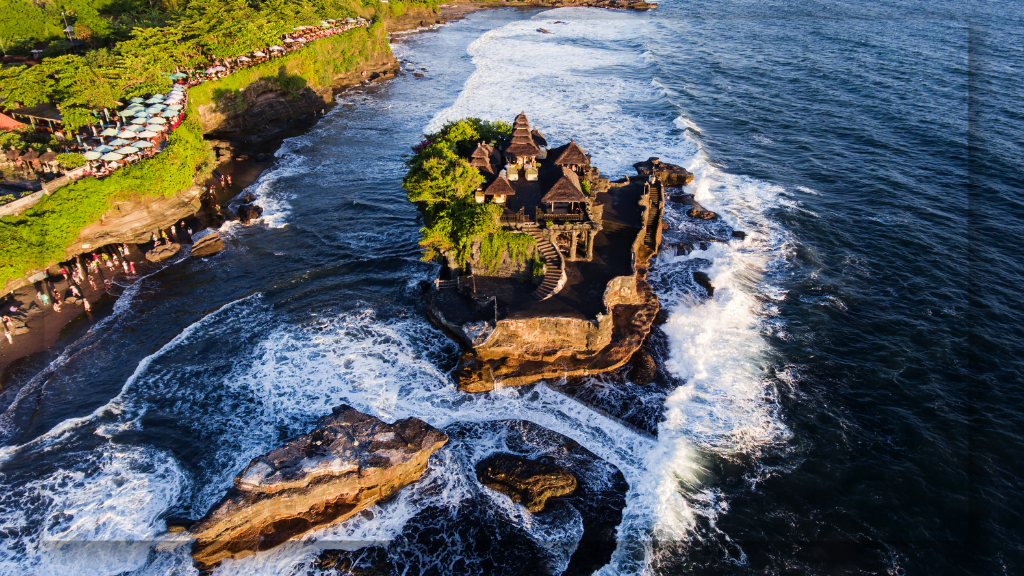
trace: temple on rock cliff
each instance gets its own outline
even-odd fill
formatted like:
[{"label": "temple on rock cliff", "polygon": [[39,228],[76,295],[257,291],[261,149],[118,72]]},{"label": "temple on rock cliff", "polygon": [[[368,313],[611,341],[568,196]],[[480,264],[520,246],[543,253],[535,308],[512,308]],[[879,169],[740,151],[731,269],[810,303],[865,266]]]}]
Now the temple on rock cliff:
[{"label": "temple on rock cliff", "polygon": [[[662,198],[661,185],[655,178],[641,175],[612,184],[591,163],[590,155],[574,140],[552,148],[543,134],[531,125],[524,111],[514,119],[512,134],[499,142],[478,142],[465,160],[485,178],[473,195],[477,204],[492,203],[501,207],[499,222],[504,231],[530,235],[536,242],[527,258],[508,250],[495,268],[493,258],[486,264],[479,259],[481,247],[475,248],[468,265],[457,274],[438,279],[437,287],[457,287],[479,305],[487,299],[498,298],[512,317],[557,314],[592,318],[604,311],[603,295],[609,281],[614,277],[632,275],[634,260],[632,253],[639,232],[653,253],[658,232],[652,223]],[[543,260],[542,275],[536,271]]]},{"label": "temple on rock cliff", "polygon": [[680,167],[660,163],[656,157],[635,165],[638,174],[612,182],[591,164],[591,158],[575,140],[553,147],[521,112],[515,119],[511,135],[497,142],[478,142],[464,159],[484,177],[474,196],[476,203],[497,205],[501,232],[469,238],[463,261],[443,269],[427,297],[427,315],[468,347],[455,373],[460,389],[476,392],[490,390],[496,385],[521,385],[542,379],[603,372],[622,366],[641,345],[658,310],[658,300],[646,280],[647,269],[661,241],[666,186],[682,186],[688,173]]}]

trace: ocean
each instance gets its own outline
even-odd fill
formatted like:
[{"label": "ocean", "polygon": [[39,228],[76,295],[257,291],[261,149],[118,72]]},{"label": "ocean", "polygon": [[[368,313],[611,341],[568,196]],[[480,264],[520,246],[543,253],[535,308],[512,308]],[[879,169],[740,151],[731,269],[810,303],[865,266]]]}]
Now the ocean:
[{"label": "ocean", "polygon": [[[514,449],[543,455],[546,444],[526,445],[494,421],[525,420],[569,438],[623,473],[629,487],[606,574],[1012,574],[1024,571],[1021,458],[1024,408],[1020,291],[1024,270],[1014,230],[1021,231],[1024,9],[1008,4],[868,2],[666,2],[646,13],[577,8],[488,10],[426,32],[395,36],[392,49],[409,73],[389,83],[354,89],[309,133],[285,141],[272,167],[249,187],[266,211],[256,226],[226,225],[224,252],[206,259],[182,259],[132,285],[97,323],[71,331],[54,350],[16,368],[0,403],[0,574],[193,574],[187,536],[165,532],[165,518],[202,516],[251,459],[303,431],[341,402],[388,421],[414,416],[448,432],[452,440],[432,458],[428,474],[387,503],[291,544],[220,566],[214,574],[330,574],[315,562],[320,550],[374,546],[386,557],[383,574],[527,574],[511,550],[543,557],[551,574],[564,570],[579,537],[579,512],[563,506],[556,519],[530,514],[477,484],[472,463],[493,452]],[[456,391],[451,378],[459,347],[426,320],[418,284],[438,271],[419,259],[417,214],[400,187],[405,160],[422,133],[464,115],[509,121],[522,110],[552,143],[575,138],[606,176],[619,179],[651,155],[684,166],[697,176],[687,191],[748,237],[679,256],[669,247],[659,255],[649,277],[669,317],[652,335],[663,375],[655,385],[637,386],[608,375],[591,378],[571,397],[557,381],[473,396]],[[665,215],[668,244],[700,229],[670,202]],[[705,270],[717,290],[708,300],[691,275]],[[472,541],[487,537],[500,543],[483,551]],[[430,545],[414,534],[430,524]]]}]

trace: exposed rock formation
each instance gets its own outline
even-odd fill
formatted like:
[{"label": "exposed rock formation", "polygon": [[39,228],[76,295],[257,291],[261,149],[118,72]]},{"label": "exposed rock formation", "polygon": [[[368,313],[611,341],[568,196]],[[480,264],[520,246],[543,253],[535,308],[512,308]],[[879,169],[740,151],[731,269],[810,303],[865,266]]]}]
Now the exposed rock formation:
[{"label": "exposed rock formation", "polygon": [[683,168],[677,165],[661,162],[659,158],[655,157],[651,157],[646,161],[633,164],[640,175],[644,176],[653,174],[667,186],[674,187],[684,186],[689,184],[694,180],[694,175]]},{"label": "exposed rock formation", "polygon": [[149,261],[154,263],[161,262],[177,254],[180,250],[180,245],[176,243],[169,243],[156,246],[145,254],[145,258]]},{"label": "exposed rock formation", "polygon": [[454,470],[466,470],[473,474],[475,466],[490,452],[485,446],[500,446],[502,452],[546,461],[565,469],[576,479],[577,487],[571,494],[548,500],[544,510],[531,519],[529,528],[511,518],[493,491],[472,481],[456,499],[428,504],[405,523],[396,538],[357,550],[328,550],[322,553],[313,565],[329,574],[348,575],[401,576],[409,573],[409,567],[438,566],[434,573],[461,575],[503,574],[589,576],[608,564],[616,547],[616,527],[621,524],[628,484],[620,471],[571,439],[528,421],[505,420],[480,422],[457,422],[444,430],[451,439],[445,450]]},{"label": "exposed rock formation", "polygon": [[201,205],[199,188],[194,187],[170,197],[155,197],[145,196],[136,200],[117,202],[113,203],[112,209],[103,214],[99,220],[85,227],[65,255],[67,260],[78,254],[104,245],[125,243],[132,244],[144,243],[150,239],[153,230],[166,229],[198,211]]},{"label": "exposed rock formation", "polygon": [[207,515],[189,529],[194,541],[192,555],[198,568],[207,569],[227,558],[241,558],[273,547],[323,525],[341,521],[374,504],[388,499],[404,486],[419,479],[425,469],[430,455],[448,441],[447,436],[418,419],[408,418],[391,425],[343,405],[334,409],[331,415],[321,418],[312,432],[298,437],[270,452],[254,459],[234,480],[235,485]]},{"label": "exposed rock formation", "polygon": [[700,271],[695,271],[693,274],[694,280],[697,284],[705,289],[709,297],[713,297],[714,293],[714,288],[707,273]]},{"label": "exposed rock formation", "polygon": [[553,464],[535,461],[509,454],[497,454],[480,461],[476,466],[478,480],[487,487],[507,495],[515,502],[522,503],[532,514],[542,511],[548,498],[571,494],[577,488],[577,480],[567,469]]},{"label": "exposed rock formation", "polygon": [[687,211],[687,215],[694,218],[709,220],[715,219],[719,216],[711,211],[704,209],[699,203],[693,200],[691,206]]},{"label": "exposed rock formation", "polygon": [[255,204],[242,204],[237,211],[241,224],[248,225],[254,220],[258,219],[263,214],[263,209],[259,206]]},{"label": "exposed rock formation", "polygon": [[217,231],[209,228],[207,228],[192,235],[193,244],[191,256],[199,258],[215,254],[223,250],[223,242]]},{"label": "exposed rock formation", "polygon": [[631,382],[643,385],[651,383],[655,378],[657,371],[657,365],[652,355],[642,348],[634,353],[631,362],[631,367],[628,376]]}]

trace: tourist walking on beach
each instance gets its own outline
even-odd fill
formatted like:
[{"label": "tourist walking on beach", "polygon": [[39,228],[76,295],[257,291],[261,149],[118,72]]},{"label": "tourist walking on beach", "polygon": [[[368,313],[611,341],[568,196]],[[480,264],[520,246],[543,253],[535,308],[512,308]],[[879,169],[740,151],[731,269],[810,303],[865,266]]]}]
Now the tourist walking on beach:
[{"label": "tourist walking on beach", "polygon": [[97,290],[97,287],[95,283],[92,275],[88,275],[87,278],[90,285],[93,291]]},{"label": "tourist walking on beach", "polygon": [[6,339],[8,340],[9,344],[13,344],[13,340],[12,333],[9,329],[7,329],[5,325],[5,331],[4,329]]},{"label": "tourist walking on beach", "polygon": [[61,307],[60,302],[54,300],[53,307],[54,312],[59,313],[61,312]]},{"label": "tourist walking on beach", "polygon": [[131,276],[136,276],[136,271],[133,263],[129,262],[128,264],[131,272]]},{"label": "tourist walking on beach", "polygon": [[122,267],[126,275],[129,274],[129,266],[127,262],[122,260]]},{"label": "tourist walking on beach", "polygon": [[88,299],[84,297],[83,302],[83,304],[86,312],[89,313],[91,312],[91,307]]}]

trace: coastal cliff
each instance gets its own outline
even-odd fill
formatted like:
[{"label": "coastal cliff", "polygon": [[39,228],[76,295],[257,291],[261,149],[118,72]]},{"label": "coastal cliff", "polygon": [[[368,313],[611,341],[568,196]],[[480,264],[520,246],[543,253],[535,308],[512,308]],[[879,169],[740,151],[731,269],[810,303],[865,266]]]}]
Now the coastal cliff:
[{"label": "coastal cliff", "polygon": [[197,212],[201,204],[201,196],[199,187],[194,186],[169,197],[144,196],[127,201],[117,201],[112,203],[112,207],[96,221],[82,229],[72,245],[67,251],[65,257],[70,258],[88,249],[105,245],[126,243],[133,244],[148,242],[153,230],[169,228],[180,220]]},{"label": "coastal cliff", "polygon": [[[660,308],[659,301],[646,279],[649,261],[656,255],[661,241],[661,225],[665,199],[661,182],[654,178],[637,201],[641,225],[636,229],[629,250],[633,274],[613,277],[605,284],[602,300],[604,309],[593,317],[581,317],[577,314],[533,314],[499,319],[495,321],[457,322],[436,297],[428,298],[427,311],[430,318],[459,340],[466,347],[454,375],[460,389],[469,392],[485,392],[499,386],[519,386],[542,380],[585,375],[613,370],[626,364],[643,343]],[[629,188],[642,180],[610,186],[625,196]],[[617,225],[610,220],[604,224],[610,229]]]}]

